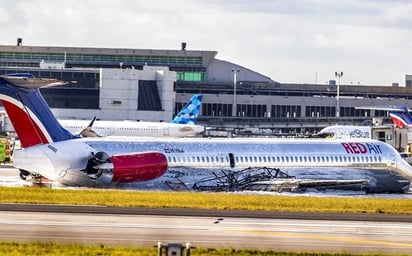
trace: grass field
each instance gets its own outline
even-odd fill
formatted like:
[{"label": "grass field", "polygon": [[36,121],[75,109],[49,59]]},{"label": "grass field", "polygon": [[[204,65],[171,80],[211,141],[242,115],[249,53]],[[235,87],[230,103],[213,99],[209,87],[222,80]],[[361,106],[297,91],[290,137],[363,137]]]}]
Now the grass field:
[{"label": "grass field", "polygon": [[[149,248],[127,247],[113,247],[102,245],[84,245],[74,244],[52,243],[32,242],[28,243],[6,242],[0,242],[0,255],[16,256],[35,255],[49,255],[47,256],[57,255],[61,256],[69,255],[73,256],[78,255],[85,255],[90,256],[95,255],[106,256],[154,256],[159,254],[156,247]],[[386,254],[361,254],[339,253],[311,252],[293,252],[271,251],[265,251],[249,249],[250,250],[220,249],[219,250],[208,248],[196,248],[191,250],[191,255],[194,256],[273,256],[323,256],[330,255],[337,256],[358,255],[362,255],[366,256],[373,255],[377,256]],[[165,252],[163,249],[163,256]]]},{"label": "grass field", "polygon": [[85,190],[73,190],[44,188],[22,187],[18,188],[0,187],[0,203],[19,203],[52,204],[91,205],[122,207],[144,207],[167,208],[185,208],[231,210],[270,211],[311,212],[367,213],[412,214],[412,199],[397,199],[393,198],[387,199],[382,198],[350,197],[322,197],[294,196],[227,193],[172,192],[148,191],[112,190],[89,189]]}]

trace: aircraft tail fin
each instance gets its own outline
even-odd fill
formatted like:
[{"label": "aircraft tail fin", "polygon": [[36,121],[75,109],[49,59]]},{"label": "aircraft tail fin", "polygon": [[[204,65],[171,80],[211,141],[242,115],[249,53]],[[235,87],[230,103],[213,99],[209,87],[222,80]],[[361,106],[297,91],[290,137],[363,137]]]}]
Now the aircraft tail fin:
[{"label": "aircraft tail fin", "polygon": [[96,116],[94,116],[90,123],[89,123],[87,127],[92,128],[93,125],[96,119]]},{"label": "aircraft tail fin", "polygon": [[410,113],[409,114],[409,109],[405,106],[398,106],[388,105],[390,106],[384,105],[378,105],[380,106],[375,106],[369,107],[371,106],[363,107],[355,107],[355,109],[364,109],[375,110],[388,111],[390,117],[394,124],[397,128],[402,128],[409,125],[412,125],[412,117]]},{"label": "aircraft tail fin", "polygon": [[22,147],[28,147],[39,144],[44,144],[76,138],[76,137],[69,132],[60,125],[41,94],[38,88],[62,85],[66,83],[55,79],[48,79],[36,78],[30,74],[14,74],[10,75],[0,75],[0,99],[22,144]]},{"label": "aircraft tail fin", "polygon": [[176,116],[172,121],[172,123],[187,124],[195,124],[197,121],[198,116],[200,112],[200,108],[202,104],[202,99],[203,95],[199,94],[195,94]]},{"label": "aircraft tail fin", "polygon": [[403,107],[398,107],[403,111],[389,111],[389,115],[391,119],[397,128],[402,128],[412,124],[412,117],[408,110],[409,109],[405,106],[401,106]]}]

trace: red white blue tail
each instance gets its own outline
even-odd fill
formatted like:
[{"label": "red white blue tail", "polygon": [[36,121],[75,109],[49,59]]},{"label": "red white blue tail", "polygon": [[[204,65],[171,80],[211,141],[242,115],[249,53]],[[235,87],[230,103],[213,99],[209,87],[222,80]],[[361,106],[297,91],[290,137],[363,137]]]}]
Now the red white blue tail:
[{"label": "red white blue tail", "polygon": [[402,128],[412,124],[412,117],[407,107],[405,106],[376,106],[368,107],[370,106],[366,107],[356,107],[356,109],[366,109],[373,110],[388,111],[389,115],[389,116],[394,124],[397,128]]},{"label": "red white blue tail", "polygon": [[406,106],[397,106],[394,110],[391,110],[389,111],[389,115],[396,127],[401,128],[405,127],[409,125],[412,125],[412,118]]},{"label": "red white blue tail", "polygon": [[30,74],[14,74],[0,76],[0,99],[20,140],[23,147],[28,147],[40,144],[44,144],[76,138],[76,137],[62,127],[57,121],[40,92],[39,88],[65,84],[63,82],[53,79],[44,79],[36,78]]}]

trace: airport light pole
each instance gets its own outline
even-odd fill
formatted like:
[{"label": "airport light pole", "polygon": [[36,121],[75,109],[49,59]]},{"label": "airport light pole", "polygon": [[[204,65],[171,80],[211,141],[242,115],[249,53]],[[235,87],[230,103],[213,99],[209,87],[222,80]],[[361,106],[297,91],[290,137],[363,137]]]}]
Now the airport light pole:
[{"label": "airport light pole", "polygon": [[340,104],[339,100],[340,94],[340,80],[343,75],[343,72],[335,72],[335,77],[338,78],[337,90],[336,103],[336,117],[340,117]]},{"label": "airport light pole", "polygon": [[240,69],[236,69],[234,68],[232,69],[233,77],[234,88],[233,99],[232,116],[236,117],[235,116],[237,115],[236,98],[236,94],[237,78],[237,73],[240,72]]}]

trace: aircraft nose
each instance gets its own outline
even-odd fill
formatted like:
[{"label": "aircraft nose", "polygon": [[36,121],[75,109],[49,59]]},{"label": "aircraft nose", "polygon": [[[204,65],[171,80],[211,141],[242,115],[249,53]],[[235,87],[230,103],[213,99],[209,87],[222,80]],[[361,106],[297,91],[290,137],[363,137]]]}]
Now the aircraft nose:
[{"label": "aircraft nose", "polygon": [[399,156],[397,158],[397,170],[402,176],[410,181],[412,181],[412,166],[407,162]]}]

